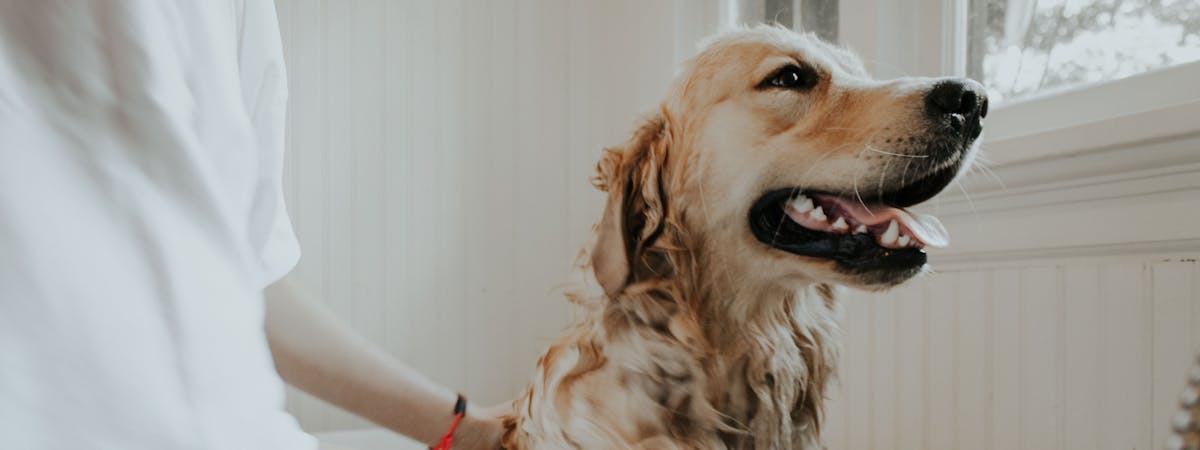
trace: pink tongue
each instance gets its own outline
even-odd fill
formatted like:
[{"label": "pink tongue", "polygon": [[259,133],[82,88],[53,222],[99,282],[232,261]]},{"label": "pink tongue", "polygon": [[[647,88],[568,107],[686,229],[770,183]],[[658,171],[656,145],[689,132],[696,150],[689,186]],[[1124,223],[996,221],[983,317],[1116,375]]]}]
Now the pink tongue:
[{"label": "pink tongue", "polygon": [[946,247],[949,242],[948,232],[937,218],[927,214],[913,213],[897,208],[880,205],[864,205],[856,200],[826,195],[812,195],[821,202],[836,204],[845,214],[850,216],[858,223],[870,226],[885,224],[894,219],[924,245],[932,247]]}]

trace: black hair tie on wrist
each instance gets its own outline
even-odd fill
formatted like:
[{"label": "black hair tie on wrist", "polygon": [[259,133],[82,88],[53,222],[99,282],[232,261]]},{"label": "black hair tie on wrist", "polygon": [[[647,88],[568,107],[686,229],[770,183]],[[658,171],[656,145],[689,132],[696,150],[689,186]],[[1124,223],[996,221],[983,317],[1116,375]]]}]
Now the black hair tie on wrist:
[{"label": "black hair tie on wrist", "polygon": [[453,443],[453,434],[464,416],[467,408],[467,399],[459,392],[453,411],[454,418],[449,429],[436,446],[430,448],[433,450],[450,450]]}]

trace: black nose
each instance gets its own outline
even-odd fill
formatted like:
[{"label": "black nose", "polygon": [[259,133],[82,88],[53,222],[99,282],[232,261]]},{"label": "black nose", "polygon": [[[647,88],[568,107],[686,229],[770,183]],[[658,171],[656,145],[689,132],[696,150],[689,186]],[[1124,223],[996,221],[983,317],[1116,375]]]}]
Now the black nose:
[{"label": "black nose", "polygon": [[980,128],[979,119],[987,116],[988,101],[984,88],[977,82],[967,79],[946,79],[935,84],[925,96],[925,105],[927,113],[935,119],[946,119],[952,128],[959,131],[965,126],[974,133]]}]

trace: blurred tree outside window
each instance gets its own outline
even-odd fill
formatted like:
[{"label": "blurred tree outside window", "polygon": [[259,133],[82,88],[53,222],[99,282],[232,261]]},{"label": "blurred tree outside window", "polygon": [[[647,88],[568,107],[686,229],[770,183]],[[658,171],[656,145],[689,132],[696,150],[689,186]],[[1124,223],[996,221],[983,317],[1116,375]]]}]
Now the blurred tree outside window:
[{"label": "blurred tree outside window", "polygon": [[736,22],[745,24],[764,23],[778,24],[785,27],[801,31],[812,32],[826,41],[837,42],[839,17],[838,8],[839,0],[738,0],[736,3],[738,16]]},{"label": "blurred tree outside window", "polygon": [[1048,92],[1118,79],[1145,72],[1200,60],[1200,0],[969,0],[966,75],[984,82],[991,97],[999,101],[1010,101]]}]

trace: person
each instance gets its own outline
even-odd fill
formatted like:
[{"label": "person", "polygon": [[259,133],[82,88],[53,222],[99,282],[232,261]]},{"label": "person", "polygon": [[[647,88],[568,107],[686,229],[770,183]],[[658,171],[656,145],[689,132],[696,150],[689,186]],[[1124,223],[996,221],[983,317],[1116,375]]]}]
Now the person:
[{"label": "person", "polygon": [[[0,441],[6,449],[313,449],[318,445],[283,408],[285,380],[317,396],[420,441],[434,444],[450,426],[456,394],[421,376],[336,321],[285,277],[300,256],[281,193],[283,133],[287,93],[286,76],[274,4],[269,0],[142,1],[5,0],[0,3]],[[502,427],[495,410],[471,406],[455,435],[457,449],[498,449]]]}]

